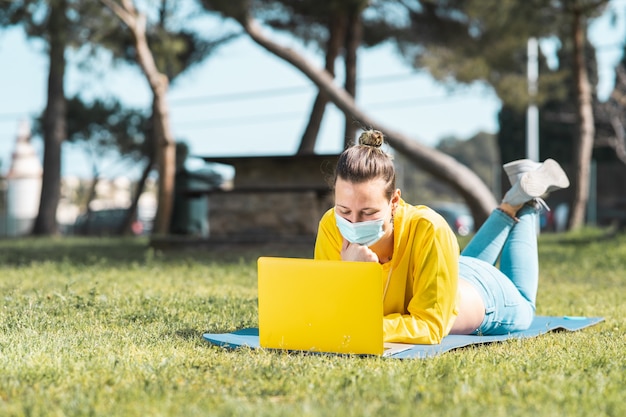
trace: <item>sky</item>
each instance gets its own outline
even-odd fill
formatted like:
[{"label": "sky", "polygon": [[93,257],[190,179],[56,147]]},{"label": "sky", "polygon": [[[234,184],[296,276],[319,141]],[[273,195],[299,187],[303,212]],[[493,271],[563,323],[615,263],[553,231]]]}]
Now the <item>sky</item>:
[{"label": "sky", "polygon": [[[173,83],[168,94],[174,136],[188,144],[192,154],[206,156],[292,155],[297,149],[299,139],[306,125],[316,91],[311,82],[296,69],[262,49],[245,36],[220,50]],[[359,52],[357,103],[377,122],[401,132],[426,145],[435,146],[442,137],[468,138],[481,131],[496,133],[498,129],[497,116],[501,103],[490,87],[479,83],[468,86],[446,86],[436,82],[426,72],[417,72],[404,63],[391,46],[384,46]],[[20,27],[0,32],[0,176],[8,171],[19,123],[40,113],[45,106],[48,64],[40,42],[26,40]],[[105,58],[97,71],[86,74],[72,63],[66,74],[66,93],[68,97],[80,93],[87,98],[118,98],[129,106],[145,109],[150,107],[151,93],[143,75],[134,67],[114,67]],[[613,0],[612,8],[620,14],[617,27],[611,26],[609,16],[603,16],[591,25],[589,36],[598,49],[597,56],[600,66],[599,96],[606,97],[612,88],[613,69],[622,54],[619,45],[625,40],[624,18],[625,0]],[[328,105],[316,149],[317,153],[337,153],[342,150],[343,116],[333,105]],[[63,150],[63,175],[91,176],[89,158],[79,146],[65,143]],[[294,42],[292,47],[321,65],[320,57]],[[554,45],[542,41],[541,50],[548,55],[554,52]],[[35,139],[33,143],[39,153],[43,153],[41,140]],[[108,175],[117,175],[127,168],[112,168]]]}]

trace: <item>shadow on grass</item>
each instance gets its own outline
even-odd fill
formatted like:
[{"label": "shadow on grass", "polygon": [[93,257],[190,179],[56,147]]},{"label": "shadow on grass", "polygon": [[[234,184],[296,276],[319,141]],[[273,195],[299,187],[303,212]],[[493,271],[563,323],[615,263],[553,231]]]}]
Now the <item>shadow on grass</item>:
[{"label": "shadow on grass", "polygon": [[175,257],[182,258],[187,257],[200,258],[203,260],[231,263],[250,262],[255,262],[260,256],[308,258],[312,258],[314,250],[314,242],[243,242],[237,243],[229,242],[191,241],[183,244],[173,245],[158,246],[157,251],[167,257]]},{"label": "shadow on grass", "polygon": [[148,249],[148,239],[136,238],[94,238],[74,237],[52,238],[45,237],[41,238],[28,237],[23,238],[0,240],[0,263],[11,265],[18,265],[29,264],[33,262],[70,262],[76,264],[89,264],[103,262],[114,264],[135,262],[144,260]]},{"label": "shadow on grass", "polygon": [[190,261],[202,263],[214,262],[227,263],[254,262],[259,256],[313,257],[313,244],[222,244],[196,245],[177,245],[165,248],[155,248],[150,245],[149,239],[133,237],[80,237],[42,238],[28,237],[22,238],[0,240],[0,264],[18,266],[36,262],[68,262],[74,264],[89,265],[101,263],[120,266],[133,263],[142,263],[156,260],[162,262]]},{"label": "shadow on grass", "polygon": [[[17,266],[29,264],[33,262],[67,262],[80,265],[103,264],[121,266],[133,263],[143,263],[152,261],[165,262],[189,262],[231,264],[229,263],[255,262],[260,256],[269,256],[307,258],[313,258],[314,242],[231,243],[219,242],[179,242],[161,247],[155,247],[147,237],[27,237],[14,239],[0,239],[0,264]],[[620,229],[610,228],[591,228],[578,231],[554,234],[546,233],[540,235],[541,245],[554,245],[562,247],[582,247],[589,244],[614,241],[618,244],[626,244],[626,233]],[[469,238],[459,239],[460,246],[464,248]]]}]

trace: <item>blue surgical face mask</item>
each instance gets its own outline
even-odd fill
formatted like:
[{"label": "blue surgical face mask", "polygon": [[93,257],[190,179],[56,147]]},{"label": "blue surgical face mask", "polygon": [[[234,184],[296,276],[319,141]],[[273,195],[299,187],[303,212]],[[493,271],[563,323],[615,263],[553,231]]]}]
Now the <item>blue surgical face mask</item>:
[{"label": "blue surgical face mask", "polygon": [[351,243],[367,246],[371,246],[380,240],[385,233],[383,227],[385,222],[384,218],[375,220],[352,223],[345,219],[335,212],[336,223],[342,236]]}]

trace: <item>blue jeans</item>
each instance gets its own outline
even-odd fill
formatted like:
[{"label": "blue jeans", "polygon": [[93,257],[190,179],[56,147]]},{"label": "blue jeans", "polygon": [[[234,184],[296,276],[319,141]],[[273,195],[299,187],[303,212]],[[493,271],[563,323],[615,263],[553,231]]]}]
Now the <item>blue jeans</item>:
[{"label": "blue jeans", "polygon": [[[485,304],[485,317],[481,325],[473,334],[494,335],[527,329],[532,322],[535,312],[535,305],[538,283],[537,222],[537,209],[525,205],[518,213],[519,223],[500,210],[494,210],[462,252],[459,263],[459,277],[469,282],[478,290]],[[500,257],[500,269],[494,266]]]}]

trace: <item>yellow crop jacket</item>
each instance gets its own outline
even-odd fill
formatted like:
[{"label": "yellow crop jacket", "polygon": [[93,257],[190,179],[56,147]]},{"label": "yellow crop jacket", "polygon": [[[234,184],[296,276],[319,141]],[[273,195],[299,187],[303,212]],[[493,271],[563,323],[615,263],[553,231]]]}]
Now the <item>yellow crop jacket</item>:
[{"label": "yellow crop jacket", "polygon": [[[383,265],[383,287],[389,282],[387,292],[383,303],[384,317],[384,341],[417,344],[438,344],[449,332],[457,315],[458,298],[457,294],[459,247],[456,237],[444,219],[431,209],[425,206],[412,206],[401,200],[394,216],[394,250],[392,260]],[[320,222],[315,247],[315,259],[339,260],[343,239],[336,225],[333,207],[325,213]]]}]

